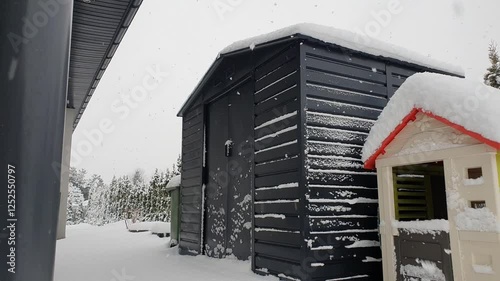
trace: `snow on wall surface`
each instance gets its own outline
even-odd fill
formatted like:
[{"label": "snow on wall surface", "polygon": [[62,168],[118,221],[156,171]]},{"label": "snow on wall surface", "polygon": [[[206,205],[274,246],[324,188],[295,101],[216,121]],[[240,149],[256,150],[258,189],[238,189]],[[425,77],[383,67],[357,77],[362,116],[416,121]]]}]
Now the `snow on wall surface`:
[{"label": "snow on wall surface", "polygon": [[[254,252],[253,259],[256,271],[285,277],[289,280],[300,280],[294,270],[299,265],[303,258],[299,252],[301,240],[299,210],[299,172],[297,168],[299,164],[299,143],[297,138],[299,129],[299,93],[298,89],[299,49],[297,44],[287,48],[260,65],[255,70],[255,96],[254,103],[255,123],[253,135],[255,140],[254,175],[253,209],[254,227],[252,235]],[[285,259],[289,261],[286,265],[280,261]]]},{"label": "snow on wall surface", "polygon": [[417,259],[419,266],[411,265],[407,265],[401,266],[400,270],[400,274],[403,275],[404,280],[419,280],[415,278],[420,278],[420,280],[446,281],[445,275],[442,270],[438,268],[435,262],[430,261]]},{"label": "snow on wall surface", "polygon": [[372,55],[396,59],[402,61],[428,67],[429,68],[457,74],[462,76],[464,72],[462,68],[448,63],[442,62],[409,50],[363,35],[349,31],[326,26],[308,23],[303,23],[294,25],[266,34],[242,40],[234,43],[223,49],[220,53],[223,54],[247,48],[251,48],[275,40],[300,34],[314,38],[327,43],[333,44]]},{"label": "snow on wall surface", "polygon": [[485,138],[500,143],[500,112],[497,107],[500,102],[500,90],[487,86],[480,82],[445,75],[429,73],[417,73],[408,78],[396,92],[380,115],[378,120],[372,128],[363,148],[362,160],[366,161],[379,149],[383,142],[396,128],[407,115],[415,108],[431,113],[461,126],[470,131],[481,135]]},{"label": "snow on wall surface", "polygon": [[393,221],[393,227],[400,229],[409,233],[426,234],[434,234],[438,233],[443,232],[449,233],[449,221],[442,219],[437,219],[435,220],[413,221]]},{"label": "snow on wall surface", "polygon": [[[375,70],[385,68],[384,63],[373,61],[361,61],[366,64],[359,68],[349,60],[338,62],[339,53],[333,53],[317,48],[306,46],[304,50],[306,59],[304,65],[304,75],[307,81],[304,90],[306,94],[306,139],[305,143],[306,187],[306,213],[309,223],[309,228],[305,238],[309,250],[328,257],[323,269],[329,269],[332,274],[337,270],[333,267],[343,262],[350,271],[343,276],[324,276],[325,280],[347,280],[368,277],[374,280],[381,280],[379,266],[381,256],[377,225],[377,209],[378,201],[376,175],[373,171],[365,171],[361,159],[361,149],[370,129],[386,102],[387,90],[381,91],[375,83],[386,83],[387,77],[383,74],[375,72],[371,69],[376,66]],[[375,77],[379,80],[373,84],[364,82]],[[351,60],[361,64],[359,56],[354,55]],[[357,69],[352,73],[343,73],[352,67]],[[376,93],[370,91],[375,88],[380,90]]]}]

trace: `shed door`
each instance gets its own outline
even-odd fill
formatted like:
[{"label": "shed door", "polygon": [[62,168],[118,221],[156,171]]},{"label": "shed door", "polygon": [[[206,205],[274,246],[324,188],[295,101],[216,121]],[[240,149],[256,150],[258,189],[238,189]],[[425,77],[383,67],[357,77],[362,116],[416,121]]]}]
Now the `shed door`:
[{"label": "shed door", "polygon": [[246,83],[228,95],[210,104],[208,113],[207,144],[207,177],[205,210],[206,214],[205,229],[205,255],[220,258],[233,254],[239,259],[247,260],[251,253],[251,197],[253,158],[253,88],[251,83]]}]

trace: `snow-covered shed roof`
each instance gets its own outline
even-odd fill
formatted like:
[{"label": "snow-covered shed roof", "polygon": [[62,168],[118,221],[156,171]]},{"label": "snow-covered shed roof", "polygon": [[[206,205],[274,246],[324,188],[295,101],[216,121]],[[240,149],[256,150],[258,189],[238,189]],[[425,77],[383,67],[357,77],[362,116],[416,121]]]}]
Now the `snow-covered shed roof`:
[{"label": "snow-covered shed roof", "polygon": [[436,60],[418,53],[365,35],[332,27],[309,23],[300,23],[265,34],[238,41],[224,48],[220,53],[224,54],[247,48],[252,48],[281,38],[293,36],[299,34],[311,37],[324,42],[341,46],[350,49],[362,52],[367,54],[400,60],[406,62],[453,74],[460,76],[464,76],[464,72],[461,67],[444,62]]},{"label": "snow-covered shed roof", "polygon": [[283,39],[301,36],[318,40],[328,44],[332,44],[356,51],[375,56],[379,56],[387,59],[391,59],[428,68],[434,70],[459,76],[464,76],[464,72],[462,68],[458,66],[431,58],[418,53],[371,37],[358,33],[327,26],[309,23],[300,23],[265,34],[238,41],[226,47],[220,52],[211,68],[197,86],[193,92],[183,105],[178,115],[181,116],[184,111],[192,100],[205,79],[217,65],[223,57],[245,50],[252,50]]},{"label": "snow-covered shed roof", "polygon": [[366,168],[374,168],[376,158],[383,153],[385,148],[408,123],[413,120],[418,112],[422,112],[484,143],[500,149],[500,90],[487,86],[481,82],[446,75],[431,73],[418,73],[409,77],[396,92],[380,115],[377,121],[372,128],[363,148],[362,157]]}]

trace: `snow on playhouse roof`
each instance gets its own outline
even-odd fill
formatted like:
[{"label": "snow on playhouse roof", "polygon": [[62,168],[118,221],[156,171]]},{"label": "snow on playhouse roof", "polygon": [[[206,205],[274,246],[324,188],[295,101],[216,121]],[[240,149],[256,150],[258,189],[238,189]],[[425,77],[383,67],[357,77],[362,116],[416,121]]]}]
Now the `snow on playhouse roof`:
[{"label": "snow on playhouse roof", "polygon": [[383,153],[385,148],[393,139],[415,116],[418,112],[422,112],[468,135],[500,150],[500,90],[487,86],[480,82],[445,75],[430,73],[418,73],[409,77],[396,92],[387,105],[372,128],[363,148],[362,157],[366,168],[374,168],[376,158]]},{"label": "snow on playhouse roof", "polygon": [[300,23],[265,34],[238,41],[224,48],[220,53],[224,54],[243,49],[248,48],[252,49],[259,45],[283,38],[293,36],[299,34],[311,37],[324,42],[341,46],[350,49],[377,56],[395,59],[402,61],[461,76],[465,76],[462,68],[451,64],[435,60],[431,58],[395,45],[384,42],[365,35],[331,27],[308,23]]}]

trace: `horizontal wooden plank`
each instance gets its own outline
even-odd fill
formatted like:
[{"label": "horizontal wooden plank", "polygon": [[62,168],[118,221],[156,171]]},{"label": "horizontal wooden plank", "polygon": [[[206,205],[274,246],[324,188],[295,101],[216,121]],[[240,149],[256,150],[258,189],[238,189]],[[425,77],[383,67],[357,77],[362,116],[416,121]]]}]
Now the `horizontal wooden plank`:
[{"label": "horizontal wooden plank", "polygon": [[347,169],[351,171],[364,171],[364,166],[362,161],[356,159],[336,158],[320,157],[316,157],[310,156],[312,157],[308,157],[307,161],[309,168],[314,169]]},{"label": "horizontal wooden plank", "polygon": [[259,203],[255,202],[254,207],[254,211],[258,214],[275,213],[289,215],[298,215],[299,203],[297,202],[272,203]]},{"label": "horizontal wooden plank", "polygon": [[187,112],[184,114],[183,119],[187,121],[193,119],[193,118],[201,116],[203,112],[203,107],[201,106],[197,106],[199,107],[192,108]]},{"label": "horizontal wooden plank", "polygon": [[331,87],[309,83],[305,88],[305,92],[308,97],[333,101],[341,102],[350,104],[363,106],[380,109],[383,109],[387,103],[387,98],[383,98],[376,95],[373,95],[340,89],[335,87]]},{"label": "horizontal wooden plank", "polygon": [[193,127],[202,127],[203,119],[203,115],[199,114],[201,115],[194,116],[193,118],[189,119],[183,118],[183,126],[182,124],[183,131],[187,130]]},{"label": "horizontal wooden plank", "polygon": [[259,151],[268,148],[279,145],[296,140],[297,140],[299,132],[299,131],[296,125],[296,128],[292,128],[288,131],[275,135],[275,136],[259,140],[255,142],[255,151]]},{"label": "horizontal wooden plank", "polygon": [[405,68],[392,64],[387,64],[387,69],[389,73],[390,71],[391,76],[396,77],[403,80],[418,72],[416,69]]},{"label": "horizontal wooden plank", "polygon": [[298,263],[300,262],[300,248],[296,248],[269,244],[256,242],[254,245],[254,248],[256,255],[261,255],[291,262]]},{"label": "horizontal wooden plank", "polygon": [[283,173],[296,170],[298,169],[300,163],[300,159],[297,157],[293,158],[289,158],[284,160],[280,160],[263,164],[257,165],[255,167],[255,175],[260,176],[266,175],[273,174]]},{"label": "horizontal wooden plank", "polygon": [[305,62],[306,68],[318,71],[325,72],[337,75],[348,77],[354,79],[358,79],[364,81],[371,82],[379,84],[386,84],[387,79],[384,73],[377,72],[377,70],[369,69],[367,67],[363,67],[355,66],[351,64],[344,63],[327,58],[321,58],[311,55],[310,54]]},{"label": "horizontal wooden plank", "polygon": [[202,159],[200,158],[195,158],[195,159],[188,161],[183,162],[182,164],[182,168],[183,170],[187,170],[199,167],[201,168],[202,164]]},{"label": "horizontal wooden plank", "polygon": [[265,76],[260,79],[256,80],[255,85],[255,91],[258,91],[280,79],[293,72],[297,70],[298,70],[299,67],[298,58],[296,57],[292,59],[281,65]]},{"label": "horizontal wooden plank", "polygon": [[418,205],[423,205],[427,206],[427,200],[425,199],[398,199],[398,204],[405,205],[405,204]]},{"label": "horizontal wooden plank", "polygon": [[193,142],[188,144],[184,143],[182,145],[182,151],[183,155],[194,151],[202,148],[203,143],[201,141],[199,142]]},{"label": "horizontal wooden plank", "polygon": [[255,130],[254,133],[255,139],[258,139],[264,136],[278,132],[284,129],[294,125],[297,125],[298,118],[297,113],[296,115],[290,116],[290,117],[280,121],[278,121],[269,125]]},{"label": "horizontal wooden plank", "polygon": [[366,174],[356,173],[358,174],[349,173],[346,171],[334,171],[330,172],[314,171],[309,170],[308,175],[308,180],[309,184],[337,185],[349,185],[367,187],[372,188],[376,188],[377,184],[376,175],[370,172],[366,172]]},{"label": "horizontal wooden plank", "polygon": [[[350,203],[309,203],[307,206],[308,213],[312,215],[332,215],[336,216],[343,215],[358,215],[377,216],[378,212],[378,204],[376,203],[348,204]],[[352,229],[352,227],[346,226],[342,228],[340,226],[338,230],[343,230]]]},{"label": "horizontal wooden plank", "polygon": [[187,153],[183,153],[182,156],[182,161],[189,161],[194,159],[203,157],[203,151],[201,145],[199,145],[196,149],[191,151]]},{"label": "horizontal wooden plank", "polygon": [[299,107],[299,104],[297,100],[293,100],[285,104],[281,104],[263,113],[256,115],[254,120],[255,124],[255,127],[261,126],[262,124],[287,114],[294,113],[292,112],[298,111]]},{"label": "horizontal wooden plank", "polygon": [[[199,213],[195,214],[191,214],[183,213],[185,214],[181,214],[181,222],[192,223],[199,223],[201,220],[201,214]],[[199,233],[199,229],[198,231],[192,231]]]},{"label": "horizontal wooden plank", "polygon": [[190,179],[182,179],[181,184],[184,187],[190,187],[197,186],[201,186],[201,175],[198,176]]},{"label": "horizontal wooden plank", "polygon": [[254,219],[254,223],[255,227],[266,228],[275,228],[289,230],[293,230],[300,231],[300,225],[302,220],[301,220],[297,217],[286,217],[282,218],[268,217],[263,218],[257,217],[255,218]]},{"label": "horizontal wooden plank", "polygon": [[201,196],[202,189],[201,188],[201,184],[199,185],[188,187],[182,186],[181,189],[181,194],[185,196],[190,195],[199,194],[197,195]]},{"label": "horizontal wooden plank", "polygon": [[316,127],[308,126],[307,129],[308,134],[307,139],[314,141],[329,141],[333,142],[354,144],[359,145],[363,145],[367,137],[367,134],[358,132],[344,130],[338,129],[333,129],[322,127]]},{"label": "horizontal wooden plank", "polygon": [[283,50],[283,52],[279,53],[275,56],[269,60],[256,67],[255,72],[255,78],[258,80],[265,76],[287,62],[297,57],[299,53],[298,48],[294,45]]},{"label": "horizontal wooden plank", "polygon": [[359,106],[341,102],[327,101],[327,100],[311,98],[307,98],[307,107],[312,109],[313,111],[318,112],[327,113],[337,115],[341,115],[353,117],[357,117],[376,121],[381,112],[381,110],[375,108]]},{"label": "horizontal wooden plank", "polygon": [[184,145],[185,144],[189,144],[193,142],[197,142],[200,143],[200,147],[202,144],[201,144],[202,142],[203,132],[200,130],[191,135],[187,137],[184,137],[182,141]]},{"label": "horizontal wooden plank", "polygon": [[255,200],[268,200],[289,199],[299,199],[301,194],[299,191],[300,190],[298,186],[296,187],[285,188],[275,189],[266,189],[262,190],[256,189],[255,192]]},{"label": "horizontal wooden plank", "polygon": [[255,186],[256,188],[267,187],[272,187],[277,186],[283,184],[294,183],[298,182],[299,177],[297,172],[288,172],[290,173],[286,173],[277,175],[268,176],[256,177],[255,180]]},{"label": "horizontal wooden plank", "polygon": [[264,256],[255,256],[255,266],[258,268],[267,268],[270,273],[274,273],[275,275],[279,274],[283,274],[295,278],[297,281],[298,276],[292,273],[302,272],[301,267],[299,264],[287,262],[285,261],[279,260]]},{"label": "horizontal wooden plank", "polygon": [[190,136],[198,132],[200,132],[204,129],[203,128],[201,125],[201,121],[200,123],[193,126],[185,130],[183,130],[182,135],[183,139],[185,139]]},{"label": "horizontal wooden plank", "polygon": [[192,255],[193,255],[196,253],[200,254],[199,253],[200,249],[200,245],[197,243],[193,243],[193,242],[181,239],[180,238],[179,245],[179,249],[185,251],[185,254]]},{"label": "horizontal wooden plank", "polygon": [[202,238],[201,237],[200,233],[192,233],[184,231],[180,232],[180,239],[182,239],[187,241],[200,242],[198,241]]},{"label": "horizontal wooden plank", "polygon": [[199,233],[201,228],[199,223],[193,223],[181,222],[181,231],[185,231],[193,233],[193,232],[197,232]]},{"label": "horizontal wooden plank", "polygon": [[399,206],[398,209],[400,211],[410,211],[412,212],[416,211],[427,212],[427,206],[425,205],[423,206]]},{"label": "horizontal wooden plank", "polygon": [[291,157],[297,155],[298,155],[299,152],[298,143],[293,143],[295,144],[292,144],[277,148],[265,151],[255,154],[254,158],[256,164],[269,161],[278,159],[282,159],[286,157]]},{"label": "horizontal wooden plank", "polygon": [[366,56],[361,56],[355,53],[344,52],[339,49],[335,49],[329,48],[327,49],[323,46],[311,46],[306,44],[302,46],[307,57],[315,57],[326,58],[330,60],[333,60],[347,64],[356,66],[371,70],[373,67],[379,71],[385,70],[386,65],[382,60],[370,58]]},{"label": "horizontal wooden plank", "polygon": [[309,109],[306,116],[307,126],[320,127],[339,129],[368,133],[371,129],[371,128],[375,123],[375,121],[366,119],[356,118],[340,115],[333,115],[325,113],[317,113]]},{"label": "horizontal wooden plank", "polygon": [[[330,261],[321,260],[314,261],[315,263],[319,262],[324,264],[323,266],[311,268],[311,274],[312,280],[337,280],[360,281],[379,281],[383,280],[382,275],[382,267],[380,262],[363,263],[362,260],[363,259],[370,255],[366,255],[359,258],[355,257],[339,261],[340,260]],[[311,257],[308,259],[312,259],[315,257]]]},{"label": "horizontal wooden plank", "polygon": [[285,232],[281,232],[269,231],[262,230],[260,231],[255,231],[255,241],[260,242],[270,243],[278,245],[287,245],[295,247],[300,247],[302,242],[300,238],[300,233]]},{"label": "horizontal wooden plank", "polygon": [[200,177],[201,179],[201,169],[198,167],[196,167],[194,168],[182,171],[181,178],[184,180],[191,179],[194,177]]},{"label": "horizontal wooden plank", "polygon": [[361,265],[363,260],[366,256],[370,256],[375,258],[378,257],[380,258],[381,254],[380,246],[375,246],[373,247],[349,248],[340,248],[328,249],[312,250],[308,251],[308,257],[315,258],[317,262],[325,262],[336,261],[344,263],[353,262],[357,262]]},{"label": "horizontal wooden plank", "polygon": [[310,192],[310,198],[313,199],[323,198],[328,199],[342,199],[363,198],[378,199],[378,192],[376,188],[361,188],[363,187],[355,188],[347,188],[349,187],[342,188],[342,186],[332,186],[330,187],[326,186],[322,186],[315,185],[309,186]]},{"label": "horizontal wooden plank", "polygon": [[300,79],[299,73],[300,72],[296,71],[295,72],[277,81],[273,84],[265,88],[260,91],[255,93],[255,103],[259,103],[266,100],[266,99],[270,98],[279,93],[286,90],[299,83],[299,77]]},{"label": "horizontal wooden plank", "polygon": [[254,110],[255,115],[260,115],[275,108],[278,108],[283,105],[291,102],[298,99],[300,95],[300,87],[296,86],[288,89],[278,94],[273,97],[255,105]]},{"label": "horizontal wooden plank", "polygon": [[359,158],[360,160],[361,154],[362,146],[358,145],[337,143],[325,141],[316,142],[314,141],[307,141],[307,146],[310,154],[323,155],[335,155],[339,156]]},{"label": "horizontal wooden plank", "polygon": [[181,207],[181,212],[184,213],[184,212],[189,213],[196,213],[200,212],[201,207],[200,209],[201,204],[195,204],[197,205],[189,204],[182,204]]},{"label": "horizontal wooden plank", "polygon": [[312,242],[312,247],[333,246],[331,247],[337,248],[344,247],[353,243],[352,241],[366,240],[373,241],[379,241],[379,236],[378,229],[374,229],[374,232],[351,232],[347,233],[343,232],[333,233],[326,231],[324,233],[320,233],[316,232],[309,237]]},{"label": "horizontal wooden plank", "polygon": [[195,194],[191,195],[183,195],[181,196],[181,200],[182,204],[193,204],[191,205],[200,204],[202,200],[202,199],[200,195],[201,194]]},{"label": "horizontal wooden plank", "polygon": [[344,229],[348,227],[355,229],[374,229],[378,228],[378,221],[377,217],[359,218],[353,217],[355,218],[330,218],[327,216],[319,218],[314,218],[310,219],[311,231],[316,231],[339,230]]},{"label": "horizontal wooden plank", "polygon": [[352,91],[359,92],[367,94],[372,94],[376,95],[380,97],[387,97],[387,87],[383,85],[352,79],[345,77],[339,76],[317,71],[309,70],[305,70],[305,77],[306,83],[312,83],[317,85],[321,85]]}]

